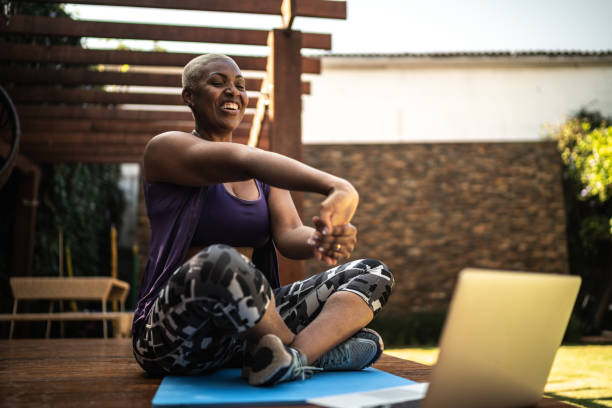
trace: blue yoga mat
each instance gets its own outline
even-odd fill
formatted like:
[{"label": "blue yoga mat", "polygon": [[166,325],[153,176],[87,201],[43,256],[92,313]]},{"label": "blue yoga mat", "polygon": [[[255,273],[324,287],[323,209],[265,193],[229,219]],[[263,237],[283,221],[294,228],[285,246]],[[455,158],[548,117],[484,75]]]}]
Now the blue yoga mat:
[{"label": "blue yoga mat", "polygon": [[187,377],[169,376],[163,379],[153,400],[153,407],[161,407],[251,404],[256,405],[290,403],[304,403],[307,399],[326,396],[363,391],[368,391],[411,384],[415,382],[372,368],[359,371],[329,372],[316,373],[310,380],[281,383],[273,387],[250,387],[246,381],[240,378],[240,369],[228,369],[220,370],[208,375]]}]

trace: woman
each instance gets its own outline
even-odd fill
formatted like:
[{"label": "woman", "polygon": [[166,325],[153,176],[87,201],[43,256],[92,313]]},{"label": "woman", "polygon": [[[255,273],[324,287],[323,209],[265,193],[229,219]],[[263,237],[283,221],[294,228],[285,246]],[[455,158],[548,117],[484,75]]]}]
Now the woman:
[{"label": "woman", "polygon": [[[240,124],[248,101],[244,79],[236,63],[227,56],[210,54],[195,58],[184,67],[182,97],[193,113],[196,129],[190,133],[174,131],[155,136],[146,147],[143,164],[145,197],[152,230],[150,255],[143,279],[133,327],[134,353],[139,364],[148,372],[159,374],[195,374],[233,364],[242,365],[244,374],[252,385],[270,385],[308,376],[315,370],[360,369],[370,365],[382,354],[382,341],[375,331],[363,329],[387,300],[393,283],[392,275],[381,262],[369,259],[350,262],[300,282],[280,287],[275,255],[275,247],[285,256],[295,259],[315,257],[330,266],[349,256],[356,243],[356,228],[350,224],[358,202],[358,194],[350,183],[281,155],[230,142],[233,130]],[[322,193],[325,197],[313,228],[302,225],[288,189]]]}]

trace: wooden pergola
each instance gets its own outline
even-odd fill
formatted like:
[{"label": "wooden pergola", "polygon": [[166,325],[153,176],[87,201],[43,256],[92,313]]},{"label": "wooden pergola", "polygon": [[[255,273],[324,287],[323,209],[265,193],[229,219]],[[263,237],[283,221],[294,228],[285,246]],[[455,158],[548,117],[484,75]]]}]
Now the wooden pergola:
[{"label": "wooden pergola", "polygon": [[[7,42],[6,37],[12,35],[35,35],[236,44],[268,47],[268,54],[259,56],[231,55],[243,71],[255,73],[247,78],[247,89],[253,91],[243,123],[234,134],[234,141],[274,151],[300,160],[302,156],[301,129],[301,94],[310,93],[310,83],[302,81],[301,73],[316,74],[320,72],[320,60],[301,56],[301,48],[331,50],[331,35],[296,31],[291,28],[296,16],[338,19],[346,19],[346,3],[342,1],[308,0],[244,0],[233,2],[221,0],[78,0],[71,3],[84,4],[276,15],[281,15],[282,26],[269,31],[235,28],[194,27],[151,24],[88,21],[36,16],[15,15],[0,25],[0,79],[16,106],[21,123],[22,133],[17,166],[25,176],[20,181],[20,195],[14,234],[14,259],[11,276],[29,275],[31,268],[39,174],[37,163],[84,162],[119,163],[140,162],[145,145],[156,134],[170,130],[192,131],[193,119],[178,93],[169,95],[155,92],[155,87],[181,87],[180,68],[198,54],[170,52],[86,49],[78,46],[48,46]],[[291,279],[298,279],[302,273],[300,264],[292,264]],[[129,91],[130,86],[146,87],[147,91]],[[296,195],[296,204],[301,211],[301,195]],[[37,2],[64,3],[60,1],[33,0]],[[128,71],[117,68],[128,65]]]}]

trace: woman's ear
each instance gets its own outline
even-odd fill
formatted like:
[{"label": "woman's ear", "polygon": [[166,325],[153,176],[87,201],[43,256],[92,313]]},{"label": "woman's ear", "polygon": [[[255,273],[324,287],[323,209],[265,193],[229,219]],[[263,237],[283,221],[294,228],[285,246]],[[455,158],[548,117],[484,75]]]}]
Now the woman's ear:
[{"label": "woman's ear", "polygon": [[191,91],[189,89],[185,88],[182,91],[182,96],[183,100],[187,106],[188,105],[191,108],[193,105],[193,95]]}]

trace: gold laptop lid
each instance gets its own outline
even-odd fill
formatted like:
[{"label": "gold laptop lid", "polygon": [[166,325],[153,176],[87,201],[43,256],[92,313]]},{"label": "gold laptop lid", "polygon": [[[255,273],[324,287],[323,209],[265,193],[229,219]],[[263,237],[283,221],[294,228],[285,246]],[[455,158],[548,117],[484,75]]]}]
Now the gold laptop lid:
[{"label": "gold laptop lid", "polygon": [[424,408],[459,407],[482,408],[527,406],[535,403],[541,396],[557,350],[562,340],[577,295],[581,280],[579,276],[473,269],[465,269],[460,274],[440,341],[440,355],[432,373],[429,389],[423,404]]}]

